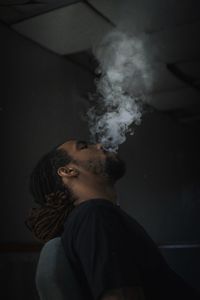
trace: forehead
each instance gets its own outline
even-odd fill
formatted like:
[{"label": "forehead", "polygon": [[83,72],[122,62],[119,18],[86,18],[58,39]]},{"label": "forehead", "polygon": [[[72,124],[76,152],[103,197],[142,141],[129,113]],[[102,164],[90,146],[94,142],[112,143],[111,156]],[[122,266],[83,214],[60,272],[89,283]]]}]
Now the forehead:
[{"label": "forehead", "polygon": [[74,140],[70,140],[68,141],[67,141],[59,146],[57,149],[62,149],[67,151],[70,152],[76,149],[76,142],[78,141]]}]

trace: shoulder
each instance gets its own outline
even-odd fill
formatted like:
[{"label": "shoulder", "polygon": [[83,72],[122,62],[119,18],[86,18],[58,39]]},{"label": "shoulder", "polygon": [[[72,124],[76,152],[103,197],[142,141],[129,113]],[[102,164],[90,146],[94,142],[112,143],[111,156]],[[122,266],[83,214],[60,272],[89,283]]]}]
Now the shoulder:
[{"label": "shoulder", "polygon": [[89,230],[92,227],[100,227],[105,226],[107,227],[115,225],[113,224],[118,224],[120,218],[120,214],[119,207],[107,200],[101,199],[95,199],[93,200],[89,200],[77,206],[74,210],[66,220],[64,224],[64,233],[70,236],[87,229]]},{"label": "shoulder", "polygon": [[74,209],[74,210],[66,220],[64,226],[64,230],[61,237],[66,253],[72,257],[74,257],[75,249],[82,247],[89,247],[93,242],[97,243],[96,238],[106,240],[110,240],[109,236],[114,236],[113,231],[118,232],[116,226],[118,226],[118,222],[114,221],[115,215],[114,204],[104,203],[108,200],[98,201],[96,199],[87,201]]},{"label": "shoulder", "polygon": [[89,217],[93,215],[99,216],[103,216],[102,217],[107,214],[117,214],[117,212],[119,208],[111,202],[107,200],[101,199],[90,199],[80,204],[72,211],[70,215],[66,220],[66,224],[74,221],[79,222],[84,221],[87,216]]}]

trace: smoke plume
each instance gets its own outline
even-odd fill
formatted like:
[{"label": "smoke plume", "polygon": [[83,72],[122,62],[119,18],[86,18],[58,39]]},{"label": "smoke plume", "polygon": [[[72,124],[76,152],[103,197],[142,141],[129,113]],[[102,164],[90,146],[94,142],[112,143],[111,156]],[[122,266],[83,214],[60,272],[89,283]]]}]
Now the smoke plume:
[{"label": "smoke plume", "polygon": [[140,125],[143,111],[144,93],[146,89],[151,84],[150,80],[147,76],[148,65],[142,40],[138,38],[129,36],[122,32],[115,31],[108,34],[94,50],[94,54],[98,62],[99,66],[97,72],[99,77],[96,81],[96,94],[91,97],[95,104],[88,110],[87,115],[90,129],[91,141],[102,143],[105,149],[111,151],[117,151],[120,144],[122,144],[126,139],[127,134],[133,134],[133,125]]}]

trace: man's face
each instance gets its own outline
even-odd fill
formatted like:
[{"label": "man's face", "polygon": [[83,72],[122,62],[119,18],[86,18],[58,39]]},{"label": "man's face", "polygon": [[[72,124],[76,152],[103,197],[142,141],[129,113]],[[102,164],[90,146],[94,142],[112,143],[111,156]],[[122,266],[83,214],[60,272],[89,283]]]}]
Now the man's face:
[{"label": "man's face", "polygon": [[70,140],[61,145],[58,149],[62,149],[66,151],[72,158],[73,162],[79,167],[81,167],[85,170],[95,175],[98,175],[102,177],[105,177],[114,182],[121,178],[125,172],[125,163],[121,160],[117,154],[113,152],[109,152],[104,150],[101,144],[90,144],[84,141],[74,140]]}]

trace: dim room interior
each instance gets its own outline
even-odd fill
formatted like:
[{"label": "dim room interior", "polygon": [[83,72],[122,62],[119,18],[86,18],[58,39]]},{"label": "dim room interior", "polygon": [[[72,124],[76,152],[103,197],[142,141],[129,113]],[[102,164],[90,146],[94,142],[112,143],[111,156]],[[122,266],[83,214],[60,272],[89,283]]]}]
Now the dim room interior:
[{"label": "dim room interior", "polygon": [[88,140],[90,132],[85,116],[92,102],[88,95],[95,92],[98,73],[98,62],[94,55],[95,50],[108,32],[123,32],[142,47],[141,66],[143,73],[129,77],[128,93],[133,94],[137,88],[141,92],[145,105],[140,124],[134,127],[134,135],[126,134],[126,141],[119,146],[121,156],[125,159],[127,166],[127,173],[118,184],[119,201],[122,208],[142,224],[145,229],[159,247],[170,266],[192,286],[199,290],[200,266],[200,172],[199,147],[200,119],[200,42],[199,38],[200,22],[200,2],[193,0],[164,1],[156,0],[89,0],[85,1],[61,0],[0,0],[1,68],[1,96],[0,111],[3,130],[1,140],[3,180],[1,219],[0,264],[3,299],[39,300],[35,285],[35,273],[41,247],[24,225],[24,221],[27,211],[33,204],[28,185],[30,173],[38,159],[52,147],[74,137]]}]

